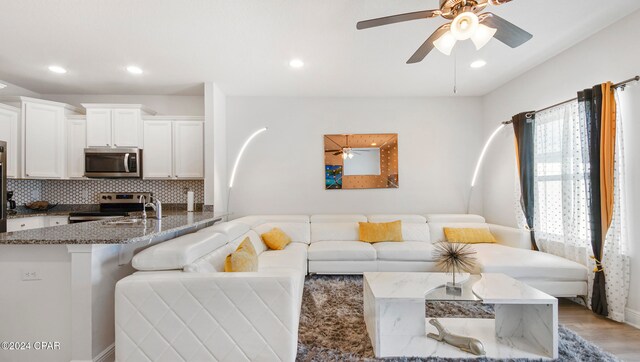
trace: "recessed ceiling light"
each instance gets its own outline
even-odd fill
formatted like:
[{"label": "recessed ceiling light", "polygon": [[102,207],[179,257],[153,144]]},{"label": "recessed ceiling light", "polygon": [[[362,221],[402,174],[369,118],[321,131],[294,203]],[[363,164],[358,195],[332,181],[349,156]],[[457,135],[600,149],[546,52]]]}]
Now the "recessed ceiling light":
[{"label": "recessed ceiling light", "polygon": [[142,74],[143,72],[144,71],[140,68],[136,66],[129,66],[126,68],[129,73],[134,74]]},{"label": "recessed ceiling light", "polygon": [[66,73],[67,71],[66,69],[60,66],[54,65],[52,65],[47,68],[50,70],[50,71],[55,73],[62,74]]},{"label": "recessed ceiling light", "polygon": [[487,63],[487,62],[481,59],[475,61],[470,64],[470,67],[475,69],[484,67]]},{"label": "recessed ceiling light", "polygon": [[371,143],[371,146],[375,146],[378,144],[374,142],[375,143]]},{"label": "recessed ceiling light", "polygon": [[295,58],[296,59],[292,59],[289,63],[290,67],[295,68],[301,68],[304,66],[304,62],[301,59]]},{"label": "recessed ceiling light", "polygon": [[3,89],[7,87],[7,85],[2,83],[0,83],[0,89]]}]

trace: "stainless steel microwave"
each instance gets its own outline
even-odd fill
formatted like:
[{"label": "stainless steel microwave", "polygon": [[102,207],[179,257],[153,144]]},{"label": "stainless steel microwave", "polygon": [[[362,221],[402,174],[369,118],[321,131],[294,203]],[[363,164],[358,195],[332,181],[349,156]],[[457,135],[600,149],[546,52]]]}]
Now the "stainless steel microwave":
[{"label": "stainless steel microwave", "polygon": [[84,153],[85,155],[85,176],[91,178],[142,178],[142,150],[137,148],[86,148]]}]

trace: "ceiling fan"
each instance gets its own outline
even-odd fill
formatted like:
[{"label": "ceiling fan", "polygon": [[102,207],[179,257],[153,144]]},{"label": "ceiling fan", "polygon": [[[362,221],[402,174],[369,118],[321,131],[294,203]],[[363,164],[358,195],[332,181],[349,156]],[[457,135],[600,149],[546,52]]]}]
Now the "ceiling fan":
[{"label": "ceiling fan", "polygon": [[327,150],[325,150],[325,154],[327,152],[332,152],[334,156],[340,155],[341,154],[343,159],[348,159],[346,158],[352,159],[355,155],[359,155],[361,151],[365,151],[363,150],[355,150],[349,146],[349,135],[346,135],[346,146],[341,146],[330,138],[328,138],[328,139],[339,147],[341,147],[339,149]]},{"label": "ceiling fan", "polygon": [[480,13],[489,5],[502,5],[512,0],[440,0],[440,8],[436,10],[426,10],[361,21],[357,23],[357,29],[361,30],[379,26],[414,20],[434,18],[439,16],[452,21],[439,27],[418,49],[408,60],[407,64],[420,62],[431,52],[434,47],[448,56],[458,40],[471,39],[477,49],[482,48],[493,37],[512,48],[516,48],[531,39],[533,35],[504,19],[490,12]]}]

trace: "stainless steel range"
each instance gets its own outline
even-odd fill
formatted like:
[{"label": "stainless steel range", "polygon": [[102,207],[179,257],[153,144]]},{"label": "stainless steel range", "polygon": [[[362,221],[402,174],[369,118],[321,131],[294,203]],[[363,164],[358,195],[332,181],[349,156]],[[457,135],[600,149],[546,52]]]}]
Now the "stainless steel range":
[{"label": "stainless steel range", "polygon": [[143,212],[145,204],[140,201],[150,200],[153,194],[149,192],[135,192],[131,193],[99,193],[99,198],[100,210],[96,212],[75,212],[69,214],[69,223],[75,223],[107,219],[128,216],[132,212]]}]

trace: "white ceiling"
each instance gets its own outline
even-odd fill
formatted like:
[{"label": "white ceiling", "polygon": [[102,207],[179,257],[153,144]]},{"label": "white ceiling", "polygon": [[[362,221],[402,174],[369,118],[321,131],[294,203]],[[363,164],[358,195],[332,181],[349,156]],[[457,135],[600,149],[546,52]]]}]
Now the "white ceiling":
[{"label": "white ceiling", "polygon": [[[192,0],[188,1],[166,0],[0,0],[0,78],[42,94],[202,94],[202,82],[215,81],[229,95],[308,96],[444,96],[452,94],[454,59],[458,62],[458,94],[472,96],[485,94],[639,8],[640,0],[517,0],[505,5],[488,9],[534,34],[534,39],[519,48],[511,49],[494,39],[477,53],[469,41],[459,44],[450,58],[435,51],[419,64],[409,65],[404,63],[417,48],[445,19],[440,18],[416,21],[359,31],[354,27],[358,20],[438,7],[438,0]],[[146,71],[142,76],[132,76],[123,69],[130,64],[137,64]],[[301,57],[307,65],[301,70],[290,69],[287,62],[294,57]],[[489,64],[480,71],[469,69],[469,63],[478,58],[484,58]],[[53,74],[46,69],[51,64],[58,64],[69,69],[66,75]]]}]

